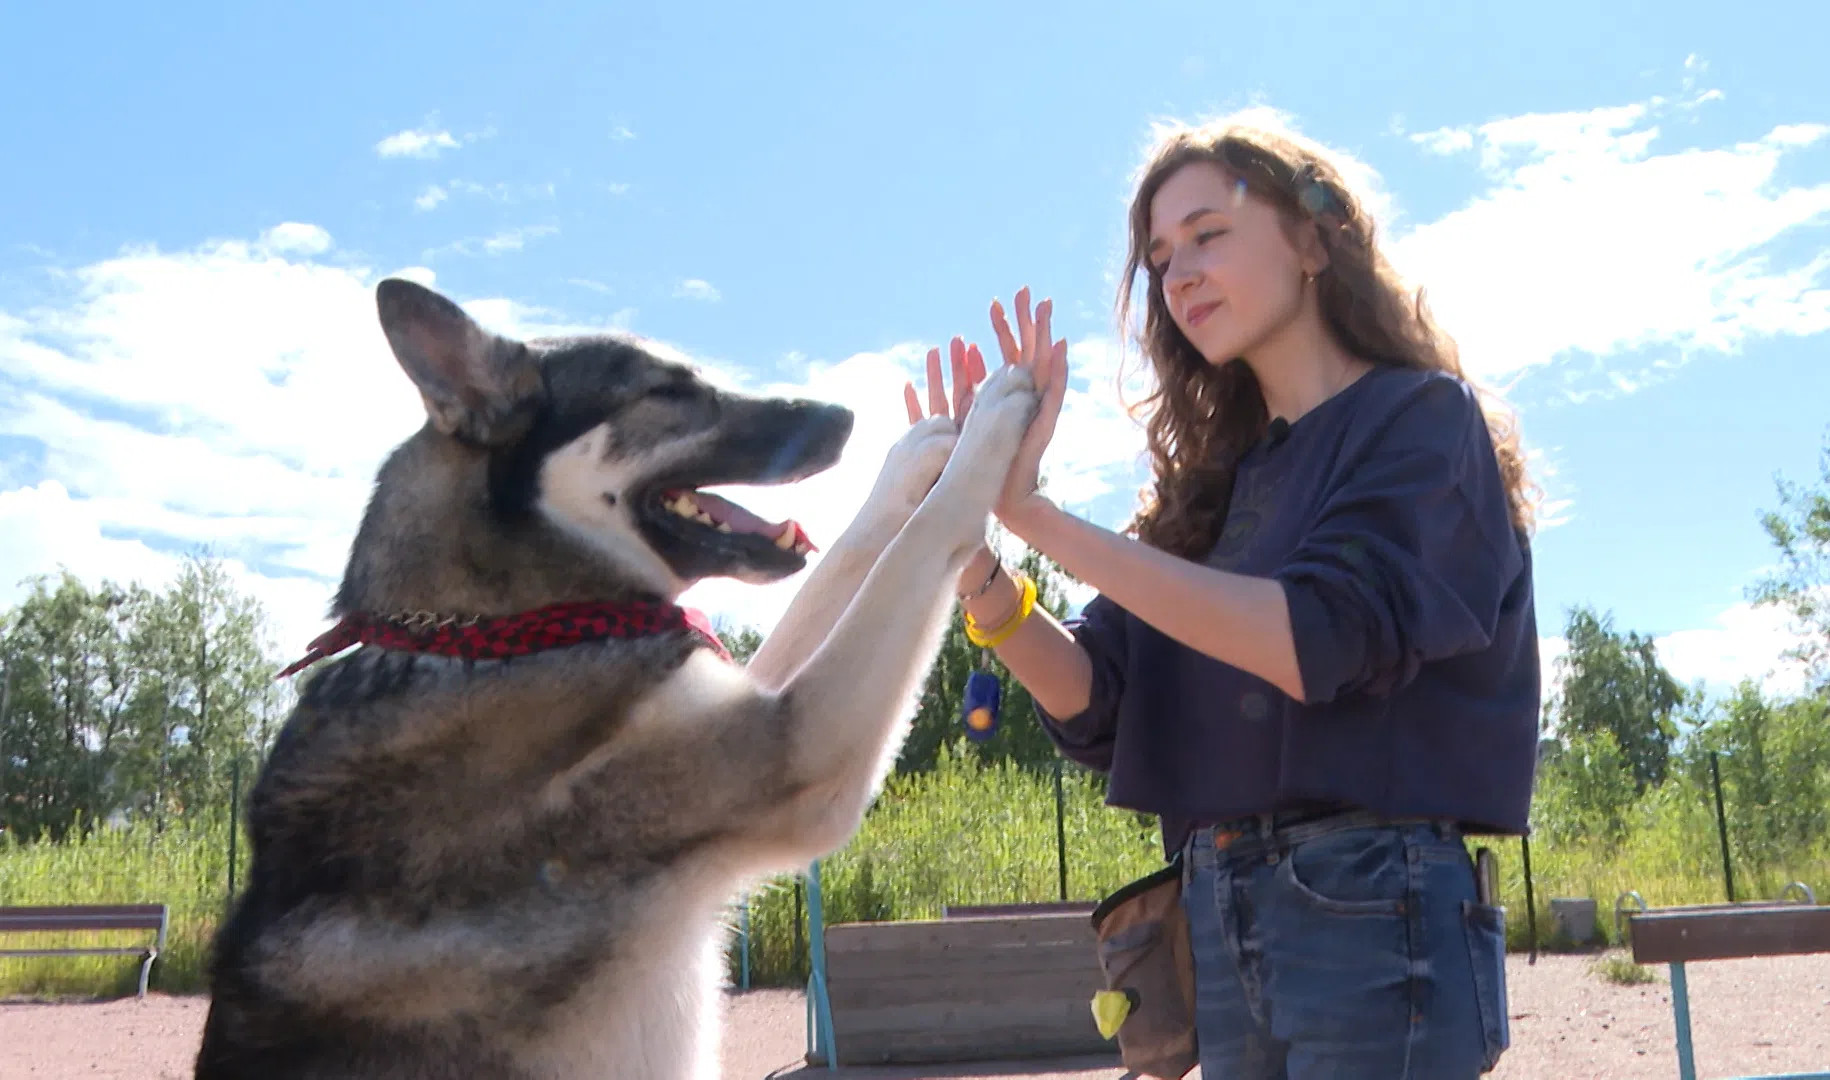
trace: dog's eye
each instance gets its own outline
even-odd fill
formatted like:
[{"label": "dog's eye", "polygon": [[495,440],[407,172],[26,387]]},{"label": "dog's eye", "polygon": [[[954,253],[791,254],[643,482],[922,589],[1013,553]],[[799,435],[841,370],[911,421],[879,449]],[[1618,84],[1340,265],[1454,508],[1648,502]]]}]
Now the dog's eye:
[{"label": "dog's eye", "polygon": [[662,384],[652,389],[649,394],[650,398],[672,401],[685,401],[694,399],[699,396],[696,388],[688,384]]}]

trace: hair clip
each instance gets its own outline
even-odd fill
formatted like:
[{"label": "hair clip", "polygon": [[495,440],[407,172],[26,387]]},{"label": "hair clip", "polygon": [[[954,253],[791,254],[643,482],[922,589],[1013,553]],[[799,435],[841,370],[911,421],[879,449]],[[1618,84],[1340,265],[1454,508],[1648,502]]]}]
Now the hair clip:
[{"label": "hair clip", "polygon": [[1314,164],[1306,161],[1298,171],[1296,176],[1297,200],[1306,212],[1317,217],[1327,211],[1339,209],[1338,202],[1320,177]]}]

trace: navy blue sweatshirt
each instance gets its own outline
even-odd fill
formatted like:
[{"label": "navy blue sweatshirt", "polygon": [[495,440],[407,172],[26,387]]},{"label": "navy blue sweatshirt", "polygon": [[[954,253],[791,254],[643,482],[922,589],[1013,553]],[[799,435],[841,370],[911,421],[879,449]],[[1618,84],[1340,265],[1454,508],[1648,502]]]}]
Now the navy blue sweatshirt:
[{"label": "navy blue sweatshirt", "polygon": [[1540,699],[1540,671],[1529,544],[1513,528],[1495,454],[1472,388],[1449,374],[1378,367],[1249,451],[1241,461],[1225,525],[1206,565],[1281,582],[1287,596],[1304,701],[1299,702],[1264,680],[1185,647],[1100,595],[1067,624],[1092,661],[1092,702],[1075,717],[1041,716],[1045,731],[1068,758],[1110,774],[1108,803],[1159,815],[1166,853],[1173,853],[1197,825],[1269,811],[1335,806],[1458,820],[1471,833],[1524,833],[1535,767]]}]

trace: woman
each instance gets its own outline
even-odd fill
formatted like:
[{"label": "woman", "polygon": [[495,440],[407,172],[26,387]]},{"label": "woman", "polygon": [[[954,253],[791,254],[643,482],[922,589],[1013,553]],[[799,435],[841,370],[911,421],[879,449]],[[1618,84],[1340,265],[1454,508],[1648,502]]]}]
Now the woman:
[{"label": "woman", "polygon": [[[1015,333],[995,302],[991,319],[1005,362],[1029,365],[1046,394],[996,512],[1007,529],[1098,593],[1067,627],[1026,601],[1031,594],[985,549],[963,571],[959,588],[970,637],[993,648],[1034,698],[1050,736],[1069,758],[1110,773],[1110,803],[1160,815],[1167,855],[1180,858],[1195,955],[1201,1071],[1205,1077],[1471,1077],[1491,1067],[1507,1043],[1502,922],[1479,893],[1464,834],[1524,832],[1534,769],[1539,698],[1527,483],[1515,436],[1485,414],[1462,376],[1454,347],[1401,286],[1377,247],[1373,223],[1323,152],[1290,136],[1225,124],[1170,133],[1146,163],[1130,211],[1130,250],[1119,307],[1127,326],[1134,278],[1147,282],[1141,344],[1157,381],[1146,424],[1154,487],[1125,537],[1068,515],[1037,490],[1038,467],[1064,396],[1066,343],[1051,339],[1047,300],[1030,316],[1027,293],[1018,293]],[[951,348],[956,400],[967,401],[984,362],[956,338]],[[941,410],[938,351],[929,355],[930,399]]]}]

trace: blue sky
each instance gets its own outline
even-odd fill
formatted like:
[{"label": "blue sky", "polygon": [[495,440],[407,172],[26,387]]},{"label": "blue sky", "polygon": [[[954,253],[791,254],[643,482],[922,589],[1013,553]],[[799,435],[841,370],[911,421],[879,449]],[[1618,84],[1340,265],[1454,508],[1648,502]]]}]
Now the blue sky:
[{"label": "blue sky", "polygon": [[[1506,385],[1557,512],[1537,543],[1540,629],[1554,640],[1569,605],[1590,602],[1651,635],[1680,676],[1719,681],[1767,670],[1784,638],[1777,619],[1745,606],[1744,591],[1773,556],[1756,522],[1778,475],[1810,479],[1830,421],[1830,101],[1813,51],[1830,27],[1822,5],[1554,4],[1053,5],[764,8],[456,4],[259,11],[227,4],[78,12],[42,4],[9,16],[0,94],[17,104],[0,117],[0,407],[0,602],[23,576],[67,565],[86,576],[163,578],[173,554],[203,541],[231,557],[274,610],[287,652],[316,631],[378,457],[420,419],[373,323],[372,283],[396,271],[427,279],[502,330],[623,327],[666,341],[737,381],[845,400],[865,416],[847,464],[803,491],[745,498],[760,511],[796,515],[829,541],[856,505],[898,423],[900,375],[954,332],[987,340],[986,304],[1026,284],[1056,299],[1077,383],[1047,468],[1077,509],[1110,526],[1124,520],[1139,482],[1135,436],[1113,404],[1113,291],[1129,180],[1154,121],[1265,109],[1344,155],[1370,183],[1395,260],[1425,285],[1477,378]],[[767,623],[788,591],[714,586],[693,597],[727,617]]]}]

